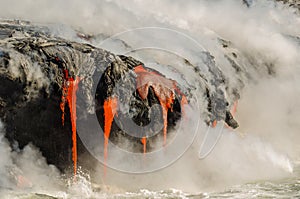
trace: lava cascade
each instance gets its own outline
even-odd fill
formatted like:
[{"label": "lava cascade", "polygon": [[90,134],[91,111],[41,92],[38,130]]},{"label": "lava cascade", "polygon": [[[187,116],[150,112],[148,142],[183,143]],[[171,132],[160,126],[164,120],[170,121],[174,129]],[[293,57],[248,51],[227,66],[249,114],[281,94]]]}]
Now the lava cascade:
[{"label": "lava cascade", "polygon": [[62,91],[62,98],[61,100],[60,107],[62,111],[62,123],[64,126],[65,116],[65,106],[67,103],[70,111],[70,117],[72,129],[72,157],[73,163],[74,175],[76,175],[77,171],[77,145],[76,124],[76,118],[77,120],[76,111],[76,93],[78,89],[78,85],[80,81],[80,77],[75,77],[75,80],[74,78],[69,76],[69,72],[68,70],[64,70],[64,79]]},{"label": "lava cascade", "polygon": [[[164,145],[166,145],[168,119],[167,121],[168,116],[168,112],[169,110],[173,111],[172,107],[175,99],[175,91],[177,91],[182,97],[181,101],[181,105],[183,105],[187,103],[186,97],[183,95],[177,87],[175,81],[166,78],[154,71],[150,71],[141,65],[138,66],[134,68],[134,70],[137,75],[136,83],[136,87],[138,92],[140,96],[143,100],[147,98],[149,89],[149,87],[151,87],[159,101],[162,108],[164,128],[163,129],[164,141]],[[180,107],[183,108],[183,106]]]}]

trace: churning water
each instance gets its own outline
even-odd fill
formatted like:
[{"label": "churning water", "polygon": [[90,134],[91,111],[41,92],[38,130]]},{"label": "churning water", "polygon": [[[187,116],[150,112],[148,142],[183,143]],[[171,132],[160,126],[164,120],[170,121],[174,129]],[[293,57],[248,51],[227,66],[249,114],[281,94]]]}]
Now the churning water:
[{"label": "churning water", "polygon": [[[189,117],[199,118],[201,114],[201,107],[205,102],[201,100],[202,84],[201,77],[194,73],[194,69],[180,59],[185,58],[197,66],[211,85],[219,73],[209,68],[209,60],[205,60],[204,52],[209,52],[226,80],[225,84],[219,84],[220,88],[238,92],[240,97],[235,116],[240,126],[237,130],[231,130],[220,123],[214,128],[207,127],[202,120],[196,128],[188,125],[178,129],[185,133],[195,133],[193,143],[189,148],[176,162],[161,170],[144,174],[128,174],[109,169],[104,177],[102,167],[98,166],[93,172],[80,171],[76,181],[62,174],[52,165],[48,165],[37,148],[31,145],[26,146],[23,150],[17,150],[17,143],[13,151],[5,139],[3,124],[1,124],[0,155],[0,198],[227,198],[300,198],[300,192],[300,85],[300,23],[299,10],[284,4],[271,1],[247,1],[249,6],[239,0],[191,1],[100,1],[95,0],[81,1],[44,1],[34,2],[27,0],[21,2],[14,0],[7,1],[1,0],[0,17],[7,19],[16,19],[29,20],[35,23],[46,25],[58,36],[79,42],[88,42],[97,47],[105,48],[115,53],[127,54],[140,59],[168,77],[178,81],[182,88],[190,91],[200,110],[188,110]],[[94,36],[90,41],[84,41],[77,37],[74,29]],[[231,96],[225,96],[231,102],[235,99]]]}]

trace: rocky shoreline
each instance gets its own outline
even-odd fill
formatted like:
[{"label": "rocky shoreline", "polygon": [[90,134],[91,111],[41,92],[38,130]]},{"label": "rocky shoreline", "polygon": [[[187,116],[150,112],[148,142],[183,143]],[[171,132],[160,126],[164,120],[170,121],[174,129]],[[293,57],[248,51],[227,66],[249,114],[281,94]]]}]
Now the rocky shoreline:
[{"label": "rocky shoreline", "polygon": [[[0,80],[1,84],[0,93],[0,118],[5,123],[6,135],[12,145],[22,148],[30,143],[40,148],[48,163],[56,165],[59,169],[64,170],[72,163],[77,162],[77,154],[86,153],[85,148],[76,134],[76,118],[96,112],[99,121],[102,127],[110,126],[113,132],[107,132],[108,138],[117,143],[116,137],[121,135],[135,144],[134,151],[145,152],[145,146],[148,142],[148,151],[151,151],[151,139],[155,140],[155,136],[140,141],[140,138],[135,138],[126,134],[116,125],[114,121],[108,122],[105,117],[105,102],[109,110],[113,110],[112,103],[108,100],[116,97],[122,101],[130,101],[130,110],[136,110],[125,113],[138,125],[143,126],[150,122],[150,110],[152,105],[157,104],[161,106],[162,119],[165,125],[163,133],[166,140],[168,130],[175,126],[182,114],[182,103],[188,103],[188,96],[182,92],[175,81],[168,79],[157,71],[145,67],[142,62],[129,57],[115,55],[107,51],[86,44],[67,41],[61,38],[54,37],[46,27],[33,26],[29,23],[21,21],[5,21],[0,23]],[[207,120],[208,124],[214,120],[225,120],[229,126],[236,128],[237,124],[229,112],[228,104],[221,93],[220,97],[207,93],[209,104],[206,110],[212,115],[211,119]],[[126,84],[128,89],[137,89],[133,94],[124,92],[117,94],[112,93],[116,83],[121,79]],[[135,88],[139,81],[155,77],[164,84],[153,82],[145,87]],[[76,107],[81,109],[80,116],[76,115]],[[97,74],[103,74],[99,83]],[[123,76],[129,72],[131,74],[130,78]],[[221,109],[210,109],[213,105]],[[79,93],[81,98],[76,100]],[[96,98],[96,105],[92,102]],[[97,91],[95,96],[93,90]]]}]

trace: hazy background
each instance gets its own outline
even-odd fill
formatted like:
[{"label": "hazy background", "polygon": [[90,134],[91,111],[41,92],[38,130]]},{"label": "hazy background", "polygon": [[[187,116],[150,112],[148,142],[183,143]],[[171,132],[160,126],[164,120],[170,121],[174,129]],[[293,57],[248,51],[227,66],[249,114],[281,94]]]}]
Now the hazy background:
[{"label": "hazy background", "polygon": [[[227,0],[205,1],[148,1],[100,1],[96,0],[78,1],[39,0],[41,1],[25,0],[21,1],[13,0],[6,1],[0,0],[0,17],[4,19],[21,19],[48,26],[57,34],[68,39],[77,39],[72,28],[89,34],[96,35],[102,33],[108,36],[134,28],[149,26],[167,27],[186,33],[197,40],[202,46],[216,57],[216,62],[229,80],[229,84],[234,87],[238,79],[242,80],[245,86],[241,92],[236,117],[241,126],[234,132],[228,129],[224,130],[221,138],[213,151],[207,158],[199,160],[198,155],[201,142],[207,129],[206,125],[201,125],[196,142],[185,156],[170,167],[159,172],[145,175],[130,175],[109,170],[105,180],[103,179],[102,168],[98,168],[93,176],[98,183],[104,182],[114,188],[103,190],[108,191],[123,189],[133,190],[138,188],[161,189],[175,188],[192,192],[198,192],[223,188],[230,185],[243,183],[266,179],[275,179],[293,176],[293,168],[300,162],[300,86],[300,47],[299,43],[300,29],[300,19],[297,11],[282,4],[276,4],[271,1],[265,1],[255,2],[250,10],[241,1]],[[52,166],[48,166],[35,147],[29,146],[19,152],[12,152],[4,138],[0,140],[0,171],[1,175],[0,186],[15,186],[10,181],[10,176],[6,173],[7,167],[17,166],[31,182],[43,190],[43,183],[56,189],[61,190],[59,179],[52,177],[59,175],[57,170]],[[240,60],[243,67],[243,75],[232,73],[231,67],[224,59],[224,52],[217,43],[217,38],[221,38],[231,41],[237,53],[243,56]],[[266,63],[272,63],[276,75],[270,76],[264,72]],[[101,39],[91,41],[93,45],[100,47]],[[85,182],[81,187],[91,191]],[[220,123],[217,128],[210,131],[218,131],[221,127]],[[252,78],[244,78],[248,72]]]}]

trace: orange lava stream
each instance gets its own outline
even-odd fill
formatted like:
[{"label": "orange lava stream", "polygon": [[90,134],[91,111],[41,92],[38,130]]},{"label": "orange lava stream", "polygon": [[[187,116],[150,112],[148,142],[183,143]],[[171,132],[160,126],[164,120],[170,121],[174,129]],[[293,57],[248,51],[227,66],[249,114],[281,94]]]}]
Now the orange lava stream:
[{"label": "orange lava stream", "polygon": [[164,142],[163,141],[164,146],[166,145],[167,133],[167,123],[168,111],[171,107],[172,109],[172,105],[174,101],[174,95],[172,92],[171,96],[166,99],[166,102],[161,100],[162,99],[159,99],[162,107],[163,117],[164,126],[163,130]]},{"label": "orange lava stream", "polygon": [[80,77],[73,78],[68,76],[68,71],[66,70],[64,71],[65,75],[65,80],[63,86],[63,91],[62,100],[60,104],[60,107],[62,111],[62,122],[64,126],[65,104],[67,103],[69,107],[70,113],[70,117],[72,129],[72,156],[73,164],[74,174],[76,177],[77,169],[77,144],[76,123],[76,118],[77,120],[76,111],[76,93],[78,89],[78,85],[80,81]]},{"label": "orange lava stream", "polygon": [[[141,65],[134,68],[134,70],[137,75],[137,83],[136,87],[139,94],[142,99],[146,99],[148,95],[149,87],[151,87],[159,101],[162,108],[164,126],[163,130],[164,136],[164,145],[166,144],[167,134],[167,128],[168,110],[173,111],[173,105],[175,98],[175,90],[182,96],[181,103],[182,106],[188,103],[186,98],[180,91],[176,86],[176,82],[172,80],[166,78],[156,72],[147,70]],[[104,162],[106,162],[108,156],[107,151],[108,153],[108,143],[111,130],[112,123],[115,115],[117,111],[118,102],[116,97],[110,97],[104,101],[103,107],[104,111]],[[147,139],[148,138],[144,137],[140,140],[143,145],[143,150],[144,154],[146,153],[147,145]],[[104,167],[106,174],[106,167]]]},{"label": "orange lava stream", "polygon": [[107,157],[107,152],[108,142],[110,134],[111,128],[112,123],[117,110],[117,98],[113,97],[115,98],[108,98],[106,101],[105,99],[103,107],[104,109],[104,158],[106,161]]},{"label": "orange lava stream", "polygon": [[147,139],[148,138],[145,137],[141,138],[141,141],[143,145],[143,153],[145,154],[146,153],[146,149]]},{"label": "orange lava stream", "polygon": [[175,98],[175,91],[179,92],[180,95],[182,95],[182,104],[188,103],[185,97],[179,90],[176,86],[176,82],[172,80],[166,78],[156,72],[150,71],[145,68],[141,65],[136,67],[135,66],[134,70],[137,75],[137,83],[136,87],[139,94],[142,99],[146,99],[148,95],[149,88],[150,86],[153,90],[161,105],[162,109],[164,126],[163,130],[164,140],[164,145],[166,144],[167,134],[167,129],[168,123],[167,125],[168,112],[169,108],[172,112],[173,111],[172,106],[174,102]]},{"label": "orange lava stream", "polygon": [[215,128],[217,124],[217,120],[214,120],[212,123],[212,127]]}]

